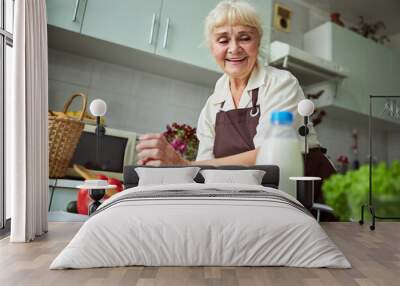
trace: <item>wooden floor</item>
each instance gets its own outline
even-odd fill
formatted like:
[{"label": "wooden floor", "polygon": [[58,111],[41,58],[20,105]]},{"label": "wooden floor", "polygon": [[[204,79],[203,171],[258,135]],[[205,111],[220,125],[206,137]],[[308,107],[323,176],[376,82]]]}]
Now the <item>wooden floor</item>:
[{"label": "wooden floor", "polygon": [[323,227],[349,260],[354,268],[348,270],[334,269],[312,269],[281,267],[132,267],[77,270],[48,270],[49,264],[79,229],[82,223],[50,223],[48,234],[32,243],[24,244],[10,244],[8,238],[0,241],[0,286],[35,285],[66,285],[70,286],[93,285],[134,285],[138,286],[163,285],[171,286],[186,285],[225,285],[229,286],[240,285],[258,286],[265,285],[377,285],[400,285],[400,223],[390,222],[380,222],[374,232],[369,230],[368,225],[360,226],[355,223],[322,223]]}]

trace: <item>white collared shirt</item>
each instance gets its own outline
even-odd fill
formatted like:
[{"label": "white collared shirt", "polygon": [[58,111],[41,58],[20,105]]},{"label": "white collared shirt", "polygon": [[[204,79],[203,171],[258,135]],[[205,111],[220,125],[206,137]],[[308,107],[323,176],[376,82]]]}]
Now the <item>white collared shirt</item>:
[{"label": "white collared shirt", "polygon": [[[258,63],[253,70],[246,87],[240,99],[238,108],[247,108],[252,107],[251,90],[259,88],[257,105],[259,103],[261,113],[257,128],[257,132],[253,139],[254,145],[256,148],[260,146],[264,139],[270,137],[271,129],[270,116],[273,111],[290,111],[294,116],[294,122],[293,126],[296,131],[303,123],[303,118],[297,113],[297,106],[300,101],[305,98],[302,90],[296,78],[290,72],[272,67],[265,67]],[[225,73],[216,83],[214,92],[208,99],[200,114],[197,127],[197,136],[200,142],[196,160],[203,160],[214,159],[213,149],[215,137],[215,127],[216,115],[221,109],[221,103],[225,101],[222,110],[225,111],[235,109],[235,107],[229,86],[229,78]],[[310,128],[310,132],[307,138],[310,147],[317,147],[319,144],[314,128]],[[304,142],[304,138],[299,136],[300,142]]]}]

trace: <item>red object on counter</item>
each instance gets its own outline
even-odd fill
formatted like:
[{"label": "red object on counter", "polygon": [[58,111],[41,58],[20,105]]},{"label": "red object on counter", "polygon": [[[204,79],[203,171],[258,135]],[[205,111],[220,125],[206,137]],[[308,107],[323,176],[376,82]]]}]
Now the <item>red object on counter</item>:
[{"label": "red object on counter", "polygon": [[343,22],[340,18],[340,13],[335,12],[330,14],[331,20],[331,22],[336,23],[336,24],[341,26],[343,27],[345,26]]},{"label": "red object on counter", "polygon": [[88,215],[88,206],[90,203],[90,199],[88,193],[86,189],[80,189],[77,196],[77,210],[78,214]]},{"label": "red object on counter", "polygon": [[108,177],[102,174],[96,174],[97,179],[102,180],[108,180]]},{"label": "red object on counter", "polygon": [[[77,210],[79,214],[88,215],[88,207],[92,202],[91,198],[89,196],[87,189],[80,189],[77,196]],[[103,180],[107,180],[109,185],[114,185],[118,186],[114,189],[110,189],[106,190],[106,195],[105,193],[104,199],[106,199],[118,192],[120,192],[123,190],[122,183],[120,180],[113,178],[109,178],[106,176],[101,174],[97,174],[97,179]]]}]

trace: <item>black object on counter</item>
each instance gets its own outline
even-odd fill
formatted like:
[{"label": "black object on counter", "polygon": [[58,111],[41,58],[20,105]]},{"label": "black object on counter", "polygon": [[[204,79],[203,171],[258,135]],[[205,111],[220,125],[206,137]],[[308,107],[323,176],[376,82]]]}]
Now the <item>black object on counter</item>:
[{"label": "black object on counter", "polygon": [[100,200],[104,197],[105,193],[105,189],[88,189],[88,192],[90,197],[93,201],[89,206],[88,212],[89,216],[97,210],[97,209],[101,204]]}]

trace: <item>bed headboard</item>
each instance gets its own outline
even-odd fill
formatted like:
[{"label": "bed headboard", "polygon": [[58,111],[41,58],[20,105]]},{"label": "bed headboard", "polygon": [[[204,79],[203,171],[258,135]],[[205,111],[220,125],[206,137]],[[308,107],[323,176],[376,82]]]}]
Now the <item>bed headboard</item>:
[{"label": "bed headboard", "polygon": [[[214,169],[229,170],[254,169],[267,171],[262,180],[262,185],[267,187],[278,188],[279,184],[279,167],[274,165],[267,165],[243,166],[236,165],[222,166],[214,167],[216,166],[211,166],[197,165],[202,169]],[[123,172],[123,176],[125,189],[135,187],[138,185],[139,177],[134,169],[140,166],[136,165],[130,166],[125,166]],[[204,183],[204,179],[200,173],[194,179],[198,183]],[[164,166],[162,167],[183,168],[180,166]],[[157,167],[147,166],[149,168],[155,168]]]}]

